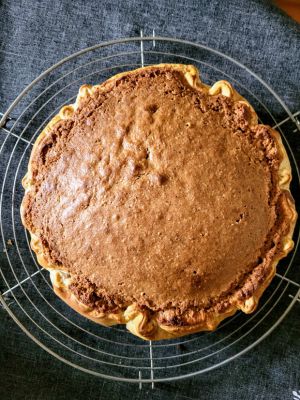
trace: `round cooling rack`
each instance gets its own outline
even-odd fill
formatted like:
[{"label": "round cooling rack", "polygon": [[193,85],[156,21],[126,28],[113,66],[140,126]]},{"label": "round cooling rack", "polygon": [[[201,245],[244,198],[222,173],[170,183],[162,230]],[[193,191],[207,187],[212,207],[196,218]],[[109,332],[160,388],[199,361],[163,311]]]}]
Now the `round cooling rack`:
[{"label": "round cooling rack", "polygon": [[0,223],[2,240],[1,259],[1,303],[18,325],[37,343],[44,349],[62,361],[78,369],[97,376],[120,381],[135,382],[139,384],[174,380],[203,373],[225,364],[252,348],[267,336],[283,319],[297,300],[300,293],[300,275],[294,262],[299,242],[299,225],[294,232],[295,247],[292,253],[279,264],[275,278],[265,292],[255,313],[247,316],[240,312],[223,322],[216,331],[196,334],[174,340],[155,342],[145,342],[133,336],[122,326],[108,328],[100,326],[82,317],[62,302],[53,292],[49,278],[49,273],[38,265],[29,245],[29,238],[21,223],[19,210],[23,195],[21,180],[25,173],[33,143],[43,128],[62,106],[74,102],[79,88],[84,83],[97,84],[120,72],[151,64],[166,63],[194,64],[200,71],[202,81],[210,85],[221,78],[231,82],[238,92],[252,103],[263,123],[276,127],[280,131],[292,165],[293,173],[292,192],[294,196],[300,193],[299,173],[292,149],[299,139],[299,127],[295,117],[278,96],[261,78],[237,61],[204,45],[163,37],[145,37],[141,36],[102,43],[78,52],[60,61],[36,78],[16,99],[3,116],[0,125],[1,196]]}]

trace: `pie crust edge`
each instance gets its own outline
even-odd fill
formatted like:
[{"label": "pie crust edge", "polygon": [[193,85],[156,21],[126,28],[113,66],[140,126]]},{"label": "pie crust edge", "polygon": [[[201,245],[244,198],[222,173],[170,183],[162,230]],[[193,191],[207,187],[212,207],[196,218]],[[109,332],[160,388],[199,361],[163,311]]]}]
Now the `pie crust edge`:
[{"label": "pie crust edge", "polygon": [[[36,233],[30,232],[31,238],[31,247],[36,254],[39,264],[50,272],[50,276],[54,291],[61,299],[77,312],[97,323],[107,326],[118,324],[126,324],[127,329],[135,335],[147,340],[157,340],[174,338],[201,331],[214,330],[222,320],[236,313],[239,309],[246,313],[251,313],[256,309],[259,299],[273,278],[276,272],[276,267],[280,259],[284,258],[292,249],[294,245],[292,237],[297,217],[294,201],[289,188],[292,176],[289,159],[278,132],[272,129],[272,134],[276,140],[277,146],[281,154],[281,161],[278,172],[279,176],[278,184],[281,191],[285,193],[285,202],[284,206],[289,225],[289,231],[282,239],[282,247],[270,265],[270,272],[256,290],[248,298],[240,299],[232,297],[230,306],[225,311],[211,310],[192,317],[189,324],[182,326],[166,325],[159,322],[155,314],[146,310],[142,310],[135,304],[128,306],[125,311],[121,309],[117,312],[111,313],[100,312],[90,308],[78,300],[68,287],[72,276],[60,266],[50,264],[45,256],[42,243]],[[106,90],[107,86],[113,84],[117,79],[130,74],[134,74],[138,71],[159,68],[173,69],[181,72],[191,87],[205,91],[210,95],[222,94],[236,102],[242,102],[247,104],[251,111],[251,120],[250,124],[254,126],[258,124],[258,118],[252,106],[242,97],[237,93],[227,81],[218,81],[211,87],[202,83],[197,69],[191,65],[169,64],[160,64],[141,68],[131,71],[118,74],[109,79],[102,84],[93,86],[89,85],[82,85],[74,104],[64,106],[57,115],[53,117],[35,141],[29,162],[28,171],[22,181],[26,193],[30,192],[34,184],[32,161],[35,155],[39,153],[39,148],[43,141],[52,130],[53,126],[61,120],[69,119],[77,109],[85,98],[91,95],[96,91]],[[21,207],[21,217],[24,225],[26,226],[24,218],[24,203]]]}]

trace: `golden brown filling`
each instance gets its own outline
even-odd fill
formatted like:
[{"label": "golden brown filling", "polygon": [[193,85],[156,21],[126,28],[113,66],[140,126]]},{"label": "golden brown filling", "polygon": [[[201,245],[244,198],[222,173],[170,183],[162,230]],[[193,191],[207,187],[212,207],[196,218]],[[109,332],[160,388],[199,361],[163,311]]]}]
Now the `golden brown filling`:
[{"label": "golden brown filling", "polygon": [[147,71],[120,78],[112,88],[87,99],[71,119],[59,122],[33,159],[35,187],[25,198],[24,203],[26,226],[33,232],[39,232],[47,255],[50,261],[61,265],[75,275],[70,289],[85,303],[95,307],[112,309],[136,302],[153,310],[160,310],[175,307],[181,312],[190,307],[210,307],[232,291],[238,289],[251,271],[256,271],[257,278],[246,290],[253,291],[260,277],[266,275],[283,230],[289,229],[279,217],[281,210],[281,199],[276,188],[280,156],[270,129],[264,126],[249,128],[250,110],[246,104],[236,103],[221,95],[211,96],[191,88],[177,71]]}]

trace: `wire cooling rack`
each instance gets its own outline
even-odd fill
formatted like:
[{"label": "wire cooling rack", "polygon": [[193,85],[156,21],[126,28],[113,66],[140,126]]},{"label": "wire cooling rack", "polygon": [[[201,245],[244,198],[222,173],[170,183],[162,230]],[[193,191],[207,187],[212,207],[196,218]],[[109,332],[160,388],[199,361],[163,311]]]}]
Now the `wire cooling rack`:
[{"label": "wire cooling rack", "polygon": [[300,113],[292,114],[280,98],[261,78],[237,61],[204,45],[169,38],[152,36],[144,37],[141,30],[141,36],[102,43],[78,52],[62,60],[44,72],[23,91],[2,116],[0,124],[0,152],[1,172],[0,225],[2,240],[0,295],[1,304],[25,333],[44,349],[62,361],[81,370],[97,376],[121,381],[136,382],[141,389],[143,383],[149,383],[154,387],[154,382],[169,381],[204,373],[227,363],[252,348],[269,334],[283,319],[299,298],[300,290],[300,274],[295,261],[299,240],[299,226],[295,227],[295,250],[279,264],[276,276],[262,297],[259,308],[254,314],[247,316],[239,312],[222,323],[216,331],[196,334],[175,340],[156,342],[145,342],[133,336],[122,326],[108,328],[102,327],[80,316],[57,298],[53,292],[47,271],[39,266],[29,245],[29,237],[21,223],[19,211],[23,193],[20,180],[25,174],[32,145],[41,130],[63,105],[74,102],[79,86],[85,83],[96,84],[117,73],[141,66],[159,63],[191,63],[198,67],[203,81],[209,84],[221,79],[228,79],[239,92],[251,102],[257,111],[261,121],[277,128],[281,133],[291,161],[293,172],[292,192],[295,198],[299,192],[299,173],[292,149],[299,145],[299,124],[296,118]]}]

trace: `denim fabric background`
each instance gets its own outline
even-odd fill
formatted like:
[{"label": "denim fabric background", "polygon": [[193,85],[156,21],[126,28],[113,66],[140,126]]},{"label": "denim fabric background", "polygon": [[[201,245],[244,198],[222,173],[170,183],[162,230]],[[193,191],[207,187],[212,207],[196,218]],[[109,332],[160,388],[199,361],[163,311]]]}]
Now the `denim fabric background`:
[{"label": "denim fabric background", "polygon": [[[44,70],[62,58],[78,50],[109,39],[139,35],[141,27],[147,35],[154,27],[158,35],[182,38],[206,44],[239,60],[263,78],[282,98],[293,113],[300,109],[300,30],[298,25],[268,2],[244,0],[214,1],[178,0],[87,1],[55,0],[27,1],[2,0],[0,11],[0,112],[4,111],[22,89]],[[17,327],[1,308],[0,339],[0,398],[4,400],[13,399],[125,399],[266,399],[293,400],[293,391],[300,391],[300,304],[298,303],[277,330],[266,340],[253,350],[220,369],[192,379],[165,384],[157,384],[154,390],[145,384],[140,391],[137,386],[106,381],[82,373],[59,362],[37,346]],[[300,159],[299,139],[298,147],[294,149]]]}]

